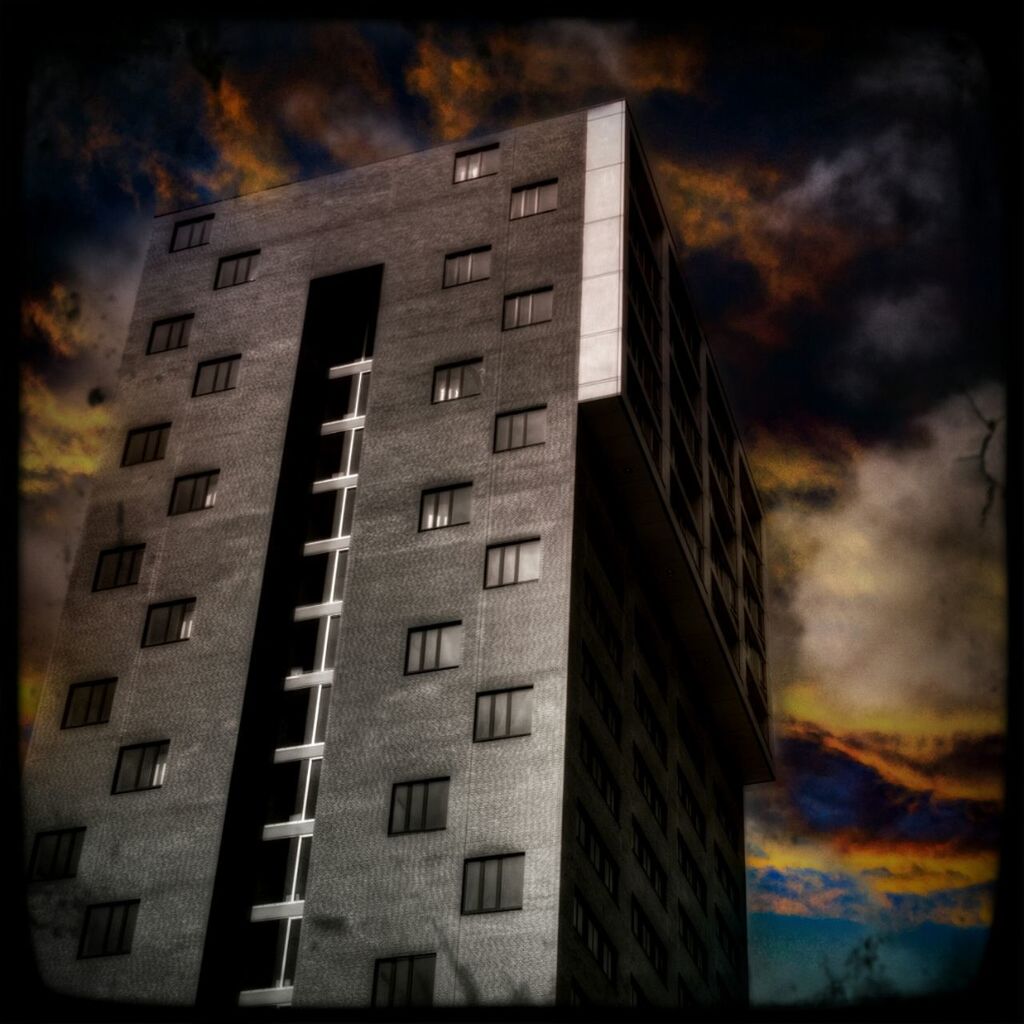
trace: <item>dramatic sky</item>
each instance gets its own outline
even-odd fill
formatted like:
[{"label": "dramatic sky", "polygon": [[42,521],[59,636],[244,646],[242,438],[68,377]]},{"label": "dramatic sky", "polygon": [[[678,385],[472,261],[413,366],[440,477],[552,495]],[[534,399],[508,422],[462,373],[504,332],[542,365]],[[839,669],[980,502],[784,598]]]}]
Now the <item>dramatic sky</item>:
[{"label": "dramatic sky", "polygon": [[29,731],[98,454],[106,442],[115,382],[152,215],[351,166],[626,96],[642,133],[706,332],[723,371],[767,511],[770,654],[779,781],[747,790],[751,998],[768,1003],[935,991],[964,984],[976,968],[992,913],[1005,726],[1004,371],[1006,272],[1000,250],[1006,196],[994,131],[997,103],[986,53],[970,35],[927,27],[753,29],[565,20],[498,25],[302,22],[76,24],[35,36],[25,119],[22,205],[29,236],[21,305],[22,723]]}]

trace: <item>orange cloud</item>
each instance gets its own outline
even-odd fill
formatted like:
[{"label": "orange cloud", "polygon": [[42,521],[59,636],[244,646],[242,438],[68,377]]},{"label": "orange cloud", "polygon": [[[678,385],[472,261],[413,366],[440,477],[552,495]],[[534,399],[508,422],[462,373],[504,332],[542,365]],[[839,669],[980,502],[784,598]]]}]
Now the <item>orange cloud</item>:
[{"label": "orange cloud", "polygon": [[21,315],[23,332],[28,335],[38,333],[46,342],[52,353],[60,357],[68,358],[78,354],[87,343],[87,338],[81,322],[81,309],[77,295],[60,282],[54,282],[45,298],[25,298],[22,303]]},{"label": "orange cloud", "polygon": [[807,426],[802,435],[770,433],[763,429],[757,430],[748,449],[748,456],[755,481],[762,494],[771,496],[782,493],[799,494],[842,491],[851,481],[853,465],[862,448],[852,434],[840,425],[816,422]]}]

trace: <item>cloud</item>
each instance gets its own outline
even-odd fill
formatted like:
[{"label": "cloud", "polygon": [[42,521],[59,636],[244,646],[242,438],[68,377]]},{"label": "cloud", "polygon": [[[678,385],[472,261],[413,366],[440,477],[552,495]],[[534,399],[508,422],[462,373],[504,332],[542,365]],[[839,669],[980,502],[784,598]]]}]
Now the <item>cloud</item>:
[{"label": "cloud", "polygon": [[869,891],[851,875],[839,872],[828,873],[807,868],[780,869],[769,867],[748,869],[748,912],[864,921],[872,916],[873,907]]},{"label": "cloud", "polygon": [[52,354],[64,358],[73,356],[81,350],[86,340],[81,319],[81,303],[79,293],[59,281],[54,281],[45,297],[27,297],[23,299],[21,314],[23,333],[28,337],[36,337],[42,340]]}]

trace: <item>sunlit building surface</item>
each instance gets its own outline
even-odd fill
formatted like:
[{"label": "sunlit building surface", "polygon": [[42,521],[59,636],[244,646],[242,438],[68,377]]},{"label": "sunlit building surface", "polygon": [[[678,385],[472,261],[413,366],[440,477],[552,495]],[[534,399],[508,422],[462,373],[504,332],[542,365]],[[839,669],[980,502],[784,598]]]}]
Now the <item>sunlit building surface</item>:
[{"label": "sunlit building surface", "polygon": [[132,1002],[310,1006],[497,1003],[716,1004],[747,999],[742,786],[772,778],[765,654],[762,512],[729,405],[680,275],[679,260],[626,104],[617,103],[156,219],[119,380],[120,432],[97,479],[25,771],[29,907],[40,974],[54,992]]}]

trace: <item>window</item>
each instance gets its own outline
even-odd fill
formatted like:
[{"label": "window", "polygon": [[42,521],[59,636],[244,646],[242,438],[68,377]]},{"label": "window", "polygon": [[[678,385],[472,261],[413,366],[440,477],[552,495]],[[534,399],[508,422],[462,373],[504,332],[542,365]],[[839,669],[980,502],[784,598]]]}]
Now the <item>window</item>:
[{"label": "window", "polygon": [[78,952],[79,959],[103,956],[126,954],[130,952],[137,913],[140,900],[130,900],[87,906]]},{"label": "window", "polygon": [[573,903],[573,926],[596,961],[604,975],[614,983],[616,971],[617,951],[579,891],[575,889]]},{"label": "window", "polygon": [[375,962],[374,972],[372,1005],[376,1007],[405,1006],[432,1006],[436,960],[436,954],[431,953],[380,959]]},{"label": "window", "polygon": [[434,371],[432,399],[433,404],[481,394],[482,376],[482,359],[477,358],[461,362],[437,367]]},{"label": "window", "polygon": [[319,439],[316,463],[314,470],[314,480],[325,480],[358,474],[361,455],[363,428],[349,428],[341,431],[323,435]]},{"label": "window", "polygon": [[162,423],[129,431],[122,460],[122,466],[126,466],[160,460],[164,458],[168,438],[171,427],[171,423]]},{"label": "window", "polygon": [[193,390],[193,397],[226,391],[236,387],[241,356],[236,354],[231,356],[202,362],[198,365]]},{"label": "window", "polygon": [[221,258],[218,265],[214,289],[220,289],[249,282],[254,279],[260,250],[253,250]]},{"label": "window", "polygon": [[342,372],[335,376],[329,376],[326,382],[322,415],[320,417],[321,423],[332,423],[355,417],[365,416],[367,410],[372,371],[367,370],[362,372]]},{"label": "window", "polygon": [[630,975],[630,1005],[633,1007],[645,1007],[653,1005],[640,985],[636,978]]},{"label": "window", "polygon": [[707,906],[707,887],[705,878],[698,864],[682,834],[677,832],[677,857],[679,865],[690,887],[699,906],[706,912]]},{"label": "window", "polygon": [[546,437],[546,405],[534,408],[497,415],[495,422],[494,452],[501,452],[545,443]]},{"label": "window", "polygon": [[701,977],[707,981],[707,950],[689,916],[681,904],[677,904],[679,916],[679,936],[691,958]]},{"label": "window", "polygon": [[617,669],[621,669],[623,649],[620,631],[615,619],[609,611],[599,592],[596,584],[588,570],[584,575],[583,604],[586,613]]},{"label": "window", "polygon": [[100,553],[94,577],[93,590],[97,591],[111,589],[136,584],[139,578],[145,545],[141,544],[105,550]]},{"label": "window", "polygon": [[170,740],[152,742],[120,747],[111,793],[115,794],[152,789],[161,787],[165,776]]},{"label": "window", "polygon": [[460,182],[496,174],[499,168],[499,144],[495,143],[490,145],[471,150],[456,153],[454,167],[454,183]]},{"label": "window", "polygon": [[444,288],[451,287],[489,278],[491,267],[491,246],[484,246],[461,252],[446,255],[444,267]]},{"label": "window", "polygon": [[541,543],[539,537],[529,540],[498,545],[488,547],[486,555],[485,588],[499,587],[538,579],[540,572],[540,557]]},{"label": "window", "polygon": [[694,792],[681,768],[677,767],[677,791],[684,810],[692,825],[702,845],[706,846],[706,818],[698,803]]},{"label": "window", "polygon": [[667,948],[635,898],[633,897],[631,905],[631,928],[634,936],[646,955],[660,979],[664,981],[666,977],[667,959]]},{"label": "window", "polygon": [[665,904],[667,889],[667,876],[665,871],[655,854],[654,850],[644,834],[635,816],[632,821],[633,827],[633,852],[645,875],[650,882],[660,902]]},{"label": "window", "polygon": [[450,778],[446,777],[398,784],[393,785],[388,835],[439,830],[446,827],[448,795]]},{"label": "window", "polygon": [[714,845],[715,861],[715,874],[732,907],[738,912],[740,908],[740,895],[738,885],[717,841]]},{"label": "window", "polygon": [[153,646],[188,640],[191,633],[194,610],[196,602],[194,598],[151,605],[148,609],[142,644],[143,647]]},{"label": "window", "polygon": [[174,482],[168,515],[175,515],[212,508],[215,503],[219,474],[219,469],[178,477]]},{"label": "window", "polygon": [[588,775],[594,783],[614,818],[618,820],[620,796],[620,789],[611,771],[603,758],[586,726],[581,724],[581,759]]},{"label": "window", "polygon": [[722,789],[715,785],[715,809],[716,817],[730,846],[734,852],[739,852],[740,846],[740,838],[742,827],[738,821],[731,802],[725,795]]},{"label": "window", "polygon": [[174,226],[170,250],[173,252],[208,244],[214,217],[213,213],[203,216],[177,222]]},{"label": "window", "polygon": [[634,756],[634,778],[657,823],[664,833],[667,823],[667,805],[664,797],[658,788],[654,778],[638,749],[634,744],[633,752]]},{"label": "window", "polygon": [[549,287],[505,297],[504,308],[503,329],[512,329],[551,320],[553,307],[553,288]]},{"label": "window", "polygon": [[147,349],[147,354],[153,354],[187,347],[194,313],[181,316],[159,320],[152,323]]},{"label": "window", "polygon": [[663,763],[667,763],[667,735],[661,724],[658,713],[642,685],[638,677],[634,677],[634,704],[645,730],[650,738],[655,749]]},{"label": "window", "polygon": [[105,723],[109,721],[116,685],[116,677],[102,680],[74,684],[69,689],[64,711],[61,728],[65,729]]},{"label": "window", "polygon": [[603,720],[616,743],[620,743],[622,717],[612,693],[591,654],[585,645],[583,649],[582,670],[583,683],[593,699]]},{"label": "window", "polygon": [[609,852],[607,846],[601,838],[594,823],[581,804],[577,803],[576,837],[588,860],[595,870],[613,899],[617,900],[619,873],[619,866]]},{"label": "window", "polygon": [[512,189],[511,200],[510,219],[517,219],[553,210],[557,208],[557,178]]},{"label": "window", "polygon": [[729,962],[735,970],[739,968],[740,960],[739,946],[731,930],[726,923],[721,913],[716,906],[716,931],[719,943]]},{"label": "window", "polygon": [[474,736],[474,741],[483,741],[529,735],[531,731],[532,703],[533,687],[518,688],[477,694]]},{"label": "window", "polygon": [[41,832],[36,835],[30,864],[29,877],[31,881],[53,880],[75,877],[85,833],[85,826],[67,829]]},{"label": "window", "polygon": [[405,674],[413,674],[458,666],[461,656],[463,629],[461,621],[409,629],[408,635]]},{"label": "window", "polygon": [[468,914],[493,912],[521,909],[525,859],[524,852],[499,856],[465,860],[464,871],[462,914]]},{"label": "window", "polygon": [[421,498],[420,521],[420,532],[457,525],[465,524],[470,522],[471,482],[423,491]]},{"label": "window", "polygon": [[699,777],[704,778],[706,770],[706,763],[705,758],[700,740],[681,704],[676,703],[676,723],[680,738],[692,761]]}]

